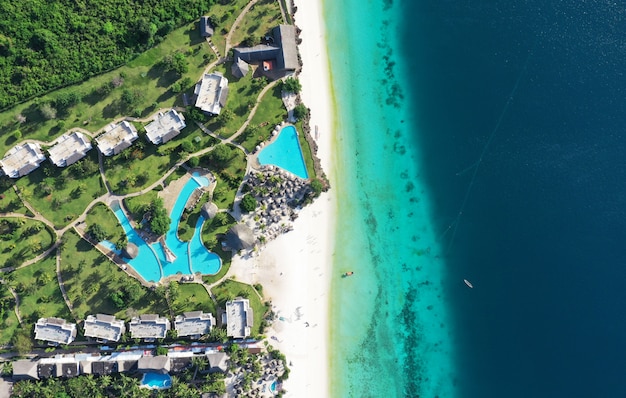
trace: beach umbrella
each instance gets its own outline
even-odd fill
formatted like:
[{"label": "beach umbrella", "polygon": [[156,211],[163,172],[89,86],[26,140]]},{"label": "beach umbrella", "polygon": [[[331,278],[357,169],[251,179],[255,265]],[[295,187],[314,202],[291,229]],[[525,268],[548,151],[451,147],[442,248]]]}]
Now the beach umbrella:
[{"label": "beach umbrella", "polygon": [[126,247],[122,252],[122,256],[126,258],[132,259],[136,258],[139,253],[139,248],[134,244],[129,242]]},{"label": "beach umbrella", "polygon": [[244,249],[249,250],[254,247],[255,240],[253,231],[249,227],[244,224],[236,224],[226,233],[225,238],[225,242],[227,246],[236,251]]},{"label": "beach umbrella", "polygon": [[202,206],[201,213],[203,217],[207,219],[211,219],[214,218],[218,211],[218,207],[212,202],[207,202]]}]

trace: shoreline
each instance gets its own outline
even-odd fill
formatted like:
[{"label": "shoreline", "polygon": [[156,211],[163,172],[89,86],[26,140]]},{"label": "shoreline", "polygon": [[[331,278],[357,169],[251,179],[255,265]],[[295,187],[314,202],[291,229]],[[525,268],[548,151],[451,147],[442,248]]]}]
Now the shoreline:
[{"label": "shoreline", "polygon": [[[270,343],[286,355],[291,373],[282,388],[287,392],[285,396],[297,397],[310,396],[312,392],[317,396],[329,396],[329,341],[330,294],[336,213],[335,188],[324,193],[311,205],[303,209],[294,223],[294,230],[269,243],[256,255],[245,258],[237,256],[233,261],[229,275],[242,282],[263,284],[263,298],[270,301],[278,319],[265,331]],[[330,77],[321,0],[310,1],[295,0],[296,12],[295,24],[301,30],[299,50],[303,66],[299,77],[302,87],[301,95],[303,102],[311,111],[310,126],[311,132],[318,130],[320,134],[312,134],[318,147],[317,154],[323,169],[333,185],[335,180],[332,166],[333,116]]]}]

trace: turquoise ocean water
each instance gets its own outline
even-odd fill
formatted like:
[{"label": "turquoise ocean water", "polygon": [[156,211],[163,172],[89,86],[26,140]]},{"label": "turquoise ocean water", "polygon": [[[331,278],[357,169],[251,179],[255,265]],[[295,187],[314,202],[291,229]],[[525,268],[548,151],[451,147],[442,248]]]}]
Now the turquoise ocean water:
[{"label": "turquoise ocean water", "polygon": [[[338,198],[338,213],[331,307],[331,392],[333,397],[454,397],[454,348],[451,342],[452,330],[443,282],[446,270],[430,219],[429,195],[420,176],[420,153],[413,140],[415,123],[408,106],[410,93],[403,84],[407,72],[398,61],[397,33],[401,12],[389,1],[342,0],[323,2],[336,115],[335,138],[336,178],[333,182]],[[342,279],[341,272],[354,271],[354,276]]]}]

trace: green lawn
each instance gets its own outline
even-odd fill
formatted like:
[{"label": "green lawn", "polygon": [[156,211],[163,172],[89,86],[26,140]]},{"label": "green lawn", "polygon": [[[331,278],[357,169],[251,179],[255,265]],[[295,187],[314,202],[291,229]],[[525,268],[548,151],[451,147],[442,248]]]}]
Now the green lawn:
[{"label": "green lawn", "polygon": [[58,283],[56,275],[56,257],[51,255],[39,262],[20,269],[15,271],[9,275],[10,283],[15,289],[21,301],[19,308],[23,321],[29,324],[33,324],[41,317],[59,317],[71,321],[72,317],[63,299]]},{"label": "green lawn", "polygon": [[[157,64],[165,57],[179,51],[185,54],[189,69],[180,79],[189,78],[192,83],[198,80],[204,69],[216,57],[199,33],[196,21],[172,31],[163,42],[142,54],[126,65],[112,71],[90,79],[80,84],[57,90],[34,100],[28,101],[0,114],[0,140],[0,155],[17,143],[12,133],[19,128],[24,138],[50,141],[73,127],[82,127],[94,132],[121,116],[145,116],[158,108],[168,108],[174,106],[183,106],[182,93],[177,94],[173,93],[170,86],[179,79],[174,72],[165,72],[163,68]],[[64,114],[58,111],[56,119],[46,120],[42,118],[37,104],[48,102],[60,94],[69,92],[76,93],[83,99],[69,110]],[[137,94],[135,102],[127,106],[121,99],[125,89]],[[111,85],[113,80],[122,76],[123,84],[107,93],[100,88]],[[15,117],[19,114],[26,116],[26,122],[18,124]],[[186,91],[191,94],[191,84]]]},{"label": "green lawn", "polygon": [[124,199],[124,204],[126,209],[137,223],[142,221],[146,206],[150,205],[157,197],[159,191],[153,190],[142,195]]},{"label": "green lawn", "polygon": [[250,1],[246,0],[230,0],[229,4],[223,5],[216,1],[208,14],[214,16],[218,22],[215,28],[215,32],[211,39],[218,49],[221,55],[224,55],[226,37],[235,20],[245,6]]},{"label": "green lawn", "polygon": [[215,306],[208,294],[206,290],[202,285],[193,283],[180,283],[180,295],[174,303],[173,302],[172,308],[175,314],[181,314],[185,312],[198,311],[210,312],[216,315]]},{"label": "green lawn", "polygon": [[[255,114],[250,122],[245,132],[236,138],[235,142],[239,143],[250,152],[254,151],[257,145],[268,140],[275,126],[286,119],[287,113],[282,102],[280,85],[277,85],[265,94],[260,103]],[[257,130],[253,135],[253,128]]]},{"label": "green lawn", "polygon": [[[153,313],[166,314],[167,306],[164,300],[153,292],[144,287],[137,281],[125,273],[105,256],[98,251],[72,231],[68,231],[64,236],[66,241],[62,251],[61,268],[63,278],[68,296],[74,307],[78,317],[82,319],[87,315],[96,313],[115,314],[118,318],[129,319],[132,313]],[[117,307],[111,297],[115,293],[121,293],[125,305],[122,309]]]},{"label": "green lawn", "polygon": [[88,212],[86,218],[86,225],[88,229],[93,224],[98,224],[103,229],[107,236],[107,241],[116,242],[121,238],[125,238],[124,232],[117,218],[111,209],[103,203],[96,203]]},{"label": "green lawn", "polygon": [[217,254],[222,260],[222,265],[219,271],[216,275],[208,276],[204,276],[203,279],[205,283],[215,283],[225,276],[230,266],[232,258],[232,251],[224,251],[218,239],[218,235],[226,233],[230,227],[231,227],[237,223],[232,216],[228,215],[227,222],[224,226],[217,223],[215,219],[210,222],[205,222],[202,232],[202,241],[207,249]]},{"label": "green lawn", "polygon": [[315,169],[313,159],[313,155],[312,150],[308,142],[305,137],[302,122],[298,121],[296,124],[297,131],[299,132],[298,137],[300,145],[302,150],[303,156],[309,177],[311,179],[316,177]]},{"label": "green lawn", "polygon": [[213,293],[216,297],[218,304],[223,307],[227,301],[240,296],[248,299],[253,310],[254,320],[254,324],[250,335],[255,336],[259,334],[259,328],[263,319],[267,309],[255,292],[252,286],[239,282],[231,280],[227,280],[212,289]]},{"label": "green lawn", "polygon": [[61,228],[77,218],[87,207],[89,203],[106,192],[101,180],[98,169],[97,150],[92,150],[84,159],[68,167],[60,168],[46,162],[39,168],[28,175],[17,180],[16,184],[21,191],[23,196],[32,206],[57,227]]},{"label": "green lawn", "polygon": [[213,202],[221,209],[227,209],[231,207],[234,201],[235,194],[241,183],[245,174],[246,164],[246,156],[241,150],[231,145],[232,151],[232,156],[225,166],[220,166],[213,165],[210,161],[210,153],[200,158],[200,167],[204,167],[212,171],[217,181],[216,187],[213,193]]},{"label": "green lawn", "polygon": [[194,233],[196,224],[201,212],[201,209],[204,204],[210,201],[210,196],[205,193],[200,200],[191,212],[184,211],[178,226],[178,236],[181,241],[190,241]]},{"label": "green lawn", "polygon": [[[181,147],[187,141],[194,153],[214,144],[218,141],[214,138],[203,133],[195,123],[188,121],[189,125],[174,139],[164,144],[157,146],[147,141],[144,130],[140,128],[140,137],[134,145],[117,155],[105,159],[105,175],[112,190],[122,194],[136,192],[152,184],[161,178],[172,167],[180,160],[188,155]],[[168,176],[167,181],[172,181]]]},{"label": "green lawn", "polygon": [[254,5],[240,22],[236,29],[231,37],[231,43],[236,46],[249,36],[255,38],[255,44],[259,44],[261,37],[271,33],[271,29],[276,26],[283,23],[279,4],[277,0],[261,0]]},{"label": "green lawn", "polygon": [[0,213],[6,213],[11,212],[15,213],[26,214],[27,210],[13,188],[13,181],[8,178],[8,177],[4,176],[0,178]]},{"label": "green lawn", "polygon": [[46,250],[53,244],[55,237],[51,230],[44,224],[39,221],[25,219],[21,218],[4,217],[0,219],[0,263],[5,267],[12,266],[16,266],[42,253]]},{"label": "green lawn", "polygon": [[0,344],[8,344],[11,340],[12,336],[19,325],[19,323],[14,311],[15,300],[7,288],[4,284],[0,284],[0,301],[1,305],[0,310]]}]

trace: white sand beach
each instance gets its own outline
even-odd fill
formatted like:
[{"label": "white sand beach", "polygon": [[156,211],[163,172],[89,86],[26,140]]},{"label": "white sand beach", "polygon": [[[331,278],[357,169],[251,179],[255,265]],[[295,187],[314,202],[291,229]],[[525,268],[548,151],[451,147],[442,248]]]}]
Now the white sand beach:
[{"label": "white sand beach", "polygon": [[[290,365],[291,373],[283,387],[289,397],[328,396],[328,348],[330,281],[332,269],[332,252],[334,245],[334,223],[336,207],[333,189],[320,197],[314,204],[303,209],[294,224],[294,230],[267,244],[258,255],[247,259],[238,258],[234,260],[230,273],[240,281],[263,284],[265,298],[270,299],[279,318],[267,332],[271,343],[285,354]],[[330,86],[321,1],[297,0],[296,25],[302,30],[300,52],[304,66],[300,77],[303,101],[312,111],[311,126],[312,134],[317,140],[319,147],[318,153],[325,171],[332,181],[331,147],[332,139],[332,115]],[[316,138],[315,125],[319,130]]]}]

